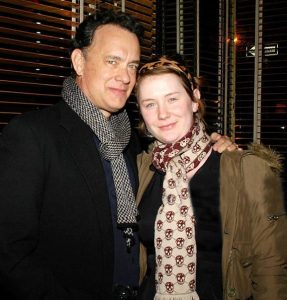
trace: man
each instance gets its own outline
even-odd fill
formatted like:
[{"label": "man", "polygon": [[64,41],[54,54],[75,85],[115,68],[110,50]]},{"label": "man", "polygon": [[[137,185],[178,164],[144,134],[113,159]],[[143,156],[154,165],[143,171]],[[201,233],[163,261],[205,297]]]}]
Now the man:
[{"label": "man", "polygon": [[[64,100],[50,108],[26,114],[14,119],[5,127],[0,143],[0,299],[43,299],[47,300],[134,299],[139,278],[138,257],[139,244],[136,233],[137,210],[135,206],[134,198],[138,185],[135,157],[139,150],[131,129],[126,112],[122,109],[134,86],[140,58],[139,38],[142,34],[141,26],[126,14],[107,11],[89,16],[78,28],[71,56],[75,74],[65,80],[62,95]],[[226,148],[230,143],[221,140],[217,146]]]},{"label": "man", "polygon": [[[135,157],[137,151],[135,143],[128,145],[131,132],[128,119],[124,111],[112,117],[112,114],[122,109],[134,86],[140,57],[139,37],[143,34],[140,25],[127,15],[110,12],[103,12],[89,17],[79,26],[71,55],[76,78],[70,77],[65,81],[63,91],[63,101],[48,109],[37,112],[33,112],[14,120],[5,128],[0,146],[0,195],[0,299],[112,299],[113,286],[116,293],[125,293],[119,286],[134,286],[138,284],[138,245],[126,245],[136,238],[132,233],[127,237],[134,227],[136,220],[136,210],[134,202],[134,195],[137,188],[137,175]],[[5,289],[5,297],[1,295]]]}]

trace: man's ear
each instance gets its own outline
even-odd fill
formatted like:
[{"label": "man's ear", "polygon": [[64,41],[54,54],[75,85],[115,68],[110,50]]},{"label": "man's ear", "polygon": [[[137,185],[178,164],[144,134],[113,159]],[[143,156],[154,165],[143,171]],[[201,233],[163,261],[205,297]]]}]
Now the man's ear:
[{"label": "man's ear", "polygon": [[80,49],[74,49],[71,55],[71,59],[72,61],[73,67],[77,75],[80,76],[83,74],[85,59],[83,53]]},{"label": "man's ear", "polygon": [[197,88],[193,90],[193,95],[197,101],[198,100],[201,99],[201,94],[199,90],[199,88],[198,90]]}]

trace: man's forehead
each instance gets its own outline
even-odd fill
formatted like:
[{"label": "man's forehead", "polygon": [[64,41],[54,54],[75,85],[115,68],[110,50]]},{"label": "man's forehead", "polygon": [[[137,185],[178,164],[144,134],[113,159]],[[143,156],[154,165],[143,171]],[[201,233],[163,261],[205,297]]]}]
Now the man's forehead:
[{"label": "man's forehead", "polygon": [[135,39],[139,44],[138,36],[137,38],[136,34],[125,28],[115,24],[105,24],[103,25],[102,25],[96,29],[94,34],[94,38],[100,37],[101,38],[105,38],[109,39],[110,38],[119,39],[123,37],[128,37],[132,39]]},{"label": "man's forehead", "polygon": [[102,26],[96,32],[92,43],[91,48],[105,56],[116,57],[122,59],[128,56],[131,61],[140,61],[140,45],[137,36],[133,33],[116,25],[108,24]]}]

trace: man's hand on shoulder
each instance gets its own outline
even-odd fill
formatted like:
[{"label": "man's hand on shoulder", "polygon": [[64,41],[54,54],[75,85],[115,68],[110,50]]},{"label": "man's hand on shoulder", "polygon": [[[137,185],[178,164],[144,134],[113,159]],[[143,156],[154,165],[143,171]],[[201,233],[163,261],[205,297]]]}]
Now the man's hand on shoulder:
[{"label": "man's hand on shoulder", "polygon": [[229,151],[241,150],[243,149],[239,148],[237,144],[231,141],[231,139],[227,136],[225,135],[223,136],[218,133],[214,132],[211,135],[211,140],[214,144],[213,146],[213,150],[218,152],[221,153],[226,150]]}]

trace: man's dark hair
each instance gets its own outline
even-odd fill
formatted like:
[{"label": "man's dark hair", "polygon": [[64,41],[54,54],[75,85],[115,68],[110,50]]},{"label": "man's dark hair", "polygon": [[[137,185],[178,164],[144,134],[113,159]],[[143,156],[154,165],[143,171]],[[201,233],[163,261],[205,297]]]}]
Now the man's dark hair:
[{"label": "man's dark hair", "polygon": [[118,12],[111,10],[105,10],[99,11],[99,10],[94,13],[86,17],[86,18],[79,26],[76,31],[75,39],[73,39],[72,44],[70,51],[72,53],[73,50],[77,48],[79,49],[83,49],[90,46],[93,40],[94,34],[97,28],[101,27],[99,26],[110,24],[118,26],[131,32],[135,34],[140,42],[143,35],[143,29],[142,25],[138,22],[131,16],[127,14],[122,12]]}]

